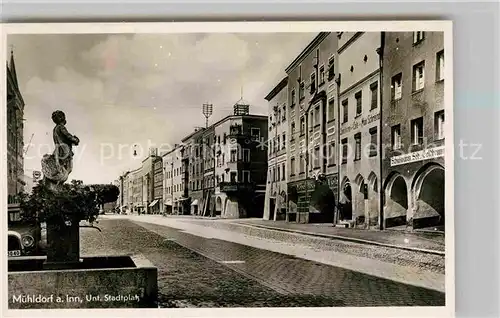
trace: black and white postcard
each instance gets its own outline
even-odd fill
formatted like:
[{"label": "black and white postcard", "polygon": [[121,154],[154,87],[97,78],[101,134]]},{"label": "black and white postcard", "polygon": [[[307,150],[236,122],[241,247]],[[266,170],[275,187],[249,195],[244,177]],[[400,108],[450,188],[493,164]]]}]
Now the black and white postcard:
[{"label": "black and white postcard", "polygon": [[133,316],[149,314],[174,316],[237,315],[280,315],[451,316],[454,310],[453,121],[452,24],[448,21],[275,22],[60,24],[2,24],[4,66],[2,108],[2,173],[6,173],[2,188],[4,257],[3,270],[5,315],[81,314]]}]

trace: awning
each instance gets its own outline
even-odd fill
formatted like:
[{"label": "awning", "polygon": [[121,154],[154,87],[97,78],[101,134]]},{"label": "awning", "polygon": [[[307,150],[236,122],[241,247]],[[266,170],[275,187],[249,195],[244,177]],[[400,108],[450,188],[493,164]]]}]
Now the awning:
[{"label": "awning", "polygon": [[198,205],[198,200],[196,199],[191,203],[192,207],[194,205]]},{"label": "awning", "polygon": [[152,207],[157,204],[155,203],[158,203],[158,200],[157,199],[153,201],[149,206],[150,207]]},{"label": "awning", "polygon": [[170,206],[172,205],[172,200],[171,199],[167,199],[165,203],[165,205]]}]

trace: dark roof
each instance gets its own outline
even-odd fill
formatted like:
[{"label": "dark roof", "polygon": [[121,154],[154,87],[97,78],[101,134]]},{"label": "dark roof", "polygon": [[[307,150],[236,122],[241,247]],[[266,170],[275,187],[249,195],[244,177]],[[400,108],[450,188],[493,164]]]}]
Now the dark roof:
[{"label": "dark roof", "polygon": [[268,102],[269,101],[277,95],[281,90],[287,86],[288,82],[288,75],[281,80],[279,84],[274,87],[271,91],[265,98]]}]

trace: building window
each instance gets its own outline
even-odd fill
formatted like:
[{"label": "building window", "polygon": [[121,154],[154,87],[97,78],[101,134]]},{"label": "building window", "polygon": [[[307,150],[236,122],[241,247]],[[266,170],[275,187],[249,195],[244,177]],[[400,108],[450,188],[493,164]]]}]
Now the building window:
[{"label": "building window", "polygon": [[230,159],[231,162],[236,162],[237,160],[237,151],[236,149],[232,149],[230,155],[231,156]]},{"label": "building window", "polygon": [[260,140],[260,129],[258,128],[251,128],[251,135],[253,140]]},{"label": "building window", "polygon": [[348,153],[348,140],[349,139],[345,138],[341,140],[342,144],[342,164],[343,164],[347,163]]},{"label": "building window", "polygon": [[444,139],[444,123],[445,119],[444,114],[444,110],[443,110],[435,113],[435,138],[438,140]]},{"label": "building window", "polygon": [[299,86],[299,100],[301,100],[305,98],[304,91],[305,87],[305,83],[303,82],[301,82]]},{"label": "building window", "polygon": [[315,126],[320,125],[320,106],[318,106],[315,108],[314,117],[314,124]]},{"label": "building window", "polygon": [[331,142],[329,145],[328,156],[328,165],[331,166],[335,165],[336,161],[335,159],[336,155],[335,150],[335,142]]},{"label": "building window", "polygon": [[250,149],[243,149],[243,160],[246,162],[250,162]]},{"label": "building window", "polygon": [[335,100],[336,99],[332,98],[328,101],[328,121],[332,121],[335,117],[335,113],[334,115],[335,109]]},{"label": "building window", "polygon": [[305,172],[305,167],[304,169],[305,164],[303,163],[305,163],[304,156],[302,155],[300,156],[299,169],[299,173],[301,173],[301,174]]},{"label": "building window", "polygon": [[424,73],[424,67],[425,65],[423,61],[413,66],[413,91],[417,91],[423,89],[424,87],[425,74]]},{"label": "building window", "polygon": [[296,102],[295,97],[296,99],[296,94],[295,89],[292,89],[291,94],[291,108],[293,108],[294,107]]},{"label": "building window", "polygon": [[300,133],[301,135],[305,133],[305,128],[306,130],[305,123],[305,119],[303,115],[300,119]]},{"label": "building window", "polygon": [[291,158],[290,163],[290,168],[291,172],[290,175],[293,176],[294,176],[296,171],[295,162],[295,158]]},{"label": "building window", "polygon": [[400,149],[402,145],[401,142],[401,127],[398,123],[398,125],[392,126],[391,129],[391,139],[392,149],[395,150]]},{"label": "building window", "polygon": [[316,78],[315,73],[314,73],[310,75],[310,83],[311,81],[310,88],[310,92],[313,93],[316,89]]},{"label": "building window", "polygon": [[276,149],[276,151],[279,151],[281,146],[280,137],[281,136],[277,136]]},{"label": "building window", "polygon": [[376,82],[370,85],[371,95],[371,105],[370,109],[372,110],[377,108],[378,106],[378,82]]},{"label": "building window", "polygon": [[235,183],[237,180],[237,172],[232,171],[231,173],[230,171],[230,181],[231,183]]},{"label": "building window", "polygon": [[356,104],[356,116],[357,116],[361,115],[362,111],[362,92],[360,91],[355,94]]},{"label": "building window", "polygon": [[413,32],[413,43],[416,44],[420,42],[424,39],[425,33],[426,32],[420,31],[416,31],[418,32]]},{"label": "building window", "polygon": [[314,150],[314,156],[313,160],[314,168],[319,168],[320,166],[320,147],[316,147]]},{"label": "building window", "polygon": [[334,57],[333,56],[329,58],[328,65],[328,79],[329,81],[333,80],[333,79],[335,75],[334,61]]},{"label": "building window", "polygon": [[281,109],[277,109],[276,120],[277,123],[280,123],[281,119]]},{"label": "building window", "polygon": [[354,160],[360,160],[361,158],[361,133],[358,133],[354,135],[355,143],[355,156]]},{"label": "building window", "polygon": [[283,150],[286,149],[286,133],[284,132],[282,136],[282,148]]},{"label": "building window", "polygon": [[411,134],[412,144],[416,145],[424,143],[423,142],[423,117],[421,117],[411,121]]},{"label": "building window", "polygon": [[276,180],[274,181],[279,181],[280,179],[280,166],[277,167],[277,171]]},{"label": "building window", "polygon": [[324,65],[322,65],[319,70],[319,86],[323,85],[325,82],[325,69]]},{"label": "building window", "polygon": [[283,182],[286,178],[286,166],[284,162],[282,165],[282,180]]},{"label": "building window", "polygon": [[223,135],[223,143],[225,144],[226,143],[227,135],[225,132]]},{"label": "building window", "polygon": [[292,122],[291,127],[291,137],[290,137],[291,139],[289,140],[293,141],[294,140],[295,132],[296,134],[295,127],[295,122]]},{"label": "building window", "polygon": [[286,121],[286,104],[284,104],[282,108],[282,121]]},{"label": "building window", "polygon": [[439,81],[444,80],[444,51],[441,51],[437,53],[436,60],[436,81]]},{"label": "building window", "polygon": [[393,76],[391,85],[392,99],[393,100],[397,100],[401,99],[402,95],[402,73],[396,74],[398,75]]},{"label": "building window", "polygon": [[243,171],[243,181],[247,183],[251,182],[250,181],[250,171],[245,171],[247,170]]},{"label": "building window", "polygon": [[378,144],[377,135],[377,127],[371,127],[373,128],[369,129],[370,137],[370,141],[369,156],[372,157],[377,156],[377,148]]},{"label": "building window", "polygon": [[346,100],[342,101],[343,115],[343,122],[341,123],[347,123],[348,121],[348,99],[344,99]]}]

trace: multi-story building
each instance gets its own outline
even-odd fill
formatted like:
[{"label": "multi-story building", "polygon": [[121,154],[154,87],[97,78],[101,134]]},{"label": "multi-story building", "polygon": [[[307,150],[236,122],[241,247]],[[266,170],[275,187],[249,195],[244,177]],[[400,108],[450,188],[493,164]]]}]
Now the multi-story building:
[{"label": "multi-story building", "polygon": [[163,192],[164,214],[173,214],[173,188],[174,190],[173,177],[174,172],[173,169],[173,157],[175,153],[175,148],[163,154],[162,155],[162,160],[164,175],[163,188]]},{"label": "multi-story building", "polygon": [[383,222],[384,227],[403,226],[418,228],[430,226],[444,226],[444,105],[444,36],[442,32],[419,32],[384,32],[382,110],[384,154],[382,172],[384,197]]},{"label": "multi-story building", "polygon": [[337,194],[338,177],[337,156],[336,146],[337,142],[337,94],[338,90],[335,79],[338,61],[337,55],[338,41],[336,34],[328,32],[319,33],[286,69],[288,76],[288,131],[289,145],[287,149],[287,170],[289,181],[287,185],[287,192],[288,208],[286,216],[287,221],[291,221],[303,223],[316,222],[333,222],[335,210],[334,204],[318,206],[315,193],[317,184],[316,180],[319,175],[324,176],[332,194]]},{"label": "multi-story building", "polygon": [[151,213],[154,214],[159,214],[164,212],[163,195],[163,188],[164,176],[162,157],[156,153],[154,157],[152,157],[153,169],[153,202],[150,203]]},{"label": "multi-story building", "polygon": [[163,165],[165,170],[164,193],[166,213],[169,214],[185,214],[190,212],[186,210],[186,206],[185,202],[187,199],[185,191],[185,168],[183,164],[183,145],[176,144],[173,149],[162,155]]},{"label": "multi-story building", "polygon": [[215,169],[215,212],[226,218],[263,217],[267,164],[267,150],[265,145],[268,138],[268,121],[267,116],[249,115],[249,104],[240,99],[234,106],[234,111],[233,115],[228,116],[214,124],[215,139],[217,143],[215,149],[216,160]]},{"label": "multi-story building", "polygon": [[201,172],[202,182],[201,188],[203,192],[203,204],[201,207],[202,211],[202,215],[208,215],[213,216],[217,214],[215,203],[215,162],[216,140],[214,125],[212,125],[203,130],[201,138],[201,143],[198,145],[200,150],[201,160],[201,164],[200,168]]},{"label": "multi-story building", "polygon": [[204,177],[203,146],[203,138],[204,128],[196,128],[194,132],[181,140],[184,146],[184,154],[183,154],[185,162],[187,175],[187,179],[185,183],[188,187],[189,198],[190,200],[189,204],[190,214],[199,215],[203,212],[204,201],[203,184]]},{"label": "multi-story building", "polygon": [[25,104],[21,94],[18,82],[13,52],[11,51],[10,63],[7,63],[7,70],[6,74],[7,80],[7,137],[7,175],[8,197],[9,203],[13,203],[15,195],[24,191],[24,154],[23,150],[24,146],[23,136],[24,132],[24,108]]},{"label": "multi-story building", "polygon": [[340,209],[339,220],[344,224],[360,227],[379,226],[379,203],[380,157],[379,153],[380,135],[380,114],[379,85],[381,76],[379,55],[381,44],[381,32],[338,32],[339,44],[338,54],[340,79],[339,83],[340,123],[341,164],[339,177],[340,183]]},{"label": "multi-story building", "polygon": [[263,218],[267,220],[281,220],[285,219],[286,213],[286,208],[287,186],[288,176],[286,167],[287,163],[288,125],[287,117],[288,105],[288,92],[287,87],[288,81],[288,77],[284,77],[271,91],[265,98],[268,102],[269,117],[268,124],[268,134],[269,138],[268,147],[268,168],[264,212]]}]

